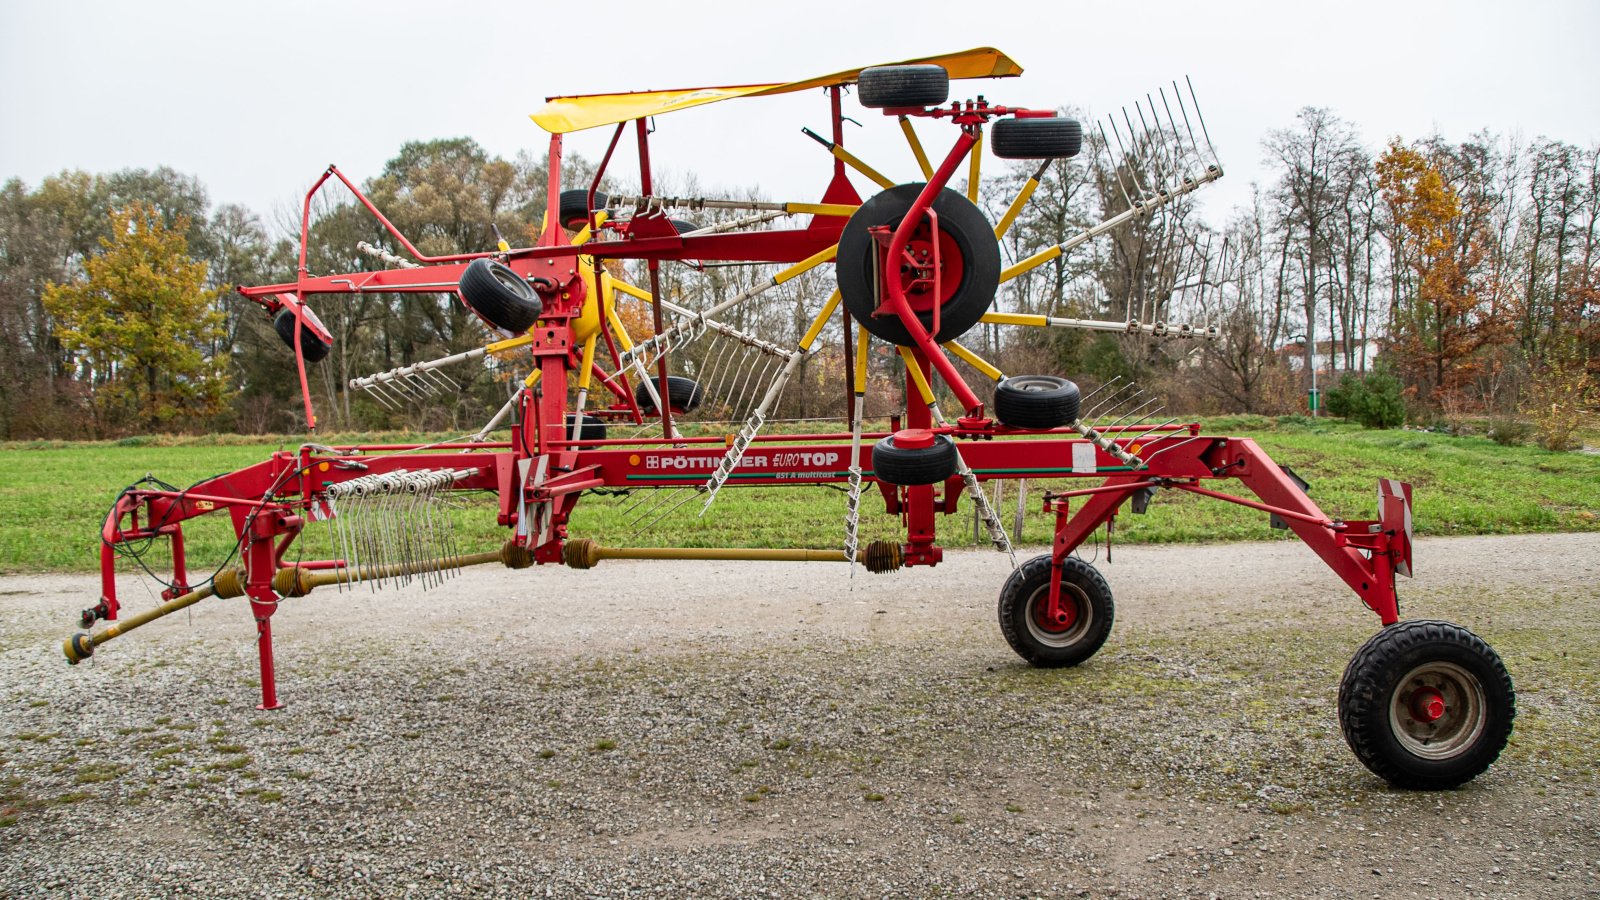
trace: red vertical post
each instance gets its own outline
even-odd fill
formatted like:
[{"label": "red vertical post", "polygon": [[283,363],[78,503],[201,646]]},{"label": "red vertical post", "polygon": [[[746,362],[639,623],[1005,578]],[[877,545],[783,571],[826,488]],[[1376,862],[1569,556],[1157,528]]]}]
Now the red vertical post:
[{"label": "red vertical post", "polygon": [[[938,561],[939,555],[933,546],[936,535],[934,485],[917,485],[906,488],[905,518],[907,526],[909,547],[906,556],[909,564],[932,564]],[[905,427],[909,429],[925,429],[933,427],[931,412],[908,368],[906,375],[907,413]],[[928,370],[925,358],[915,353],[915,363],[922,371],[923,379],[927,378]]]},{"label": "red vertical post", "polygon": [[559,212],[559,196],[561,188],[561,167],[562,141],[560,133],[551,133],[547,159],[547,205],[545,216],[544,228],[539,240],[539,246],[559,246],[565,242],[565,235],[561,228]]},{"label": "red vertical post", "polygon": [[[116,595],[114,557],[113,544],[108,540],[102,540],[100,549],[102,582],[101,599],[105,613],[104,618],[109,621],[116,621],[119,607]],[[114,509],[111,516],[118,516],[118,512]]]},{"label": "red vertical post", "polygon": [[262,702],[257,708],[263,710],[278,709],[282,705],[277,696],[270,624],[270,618],[277,608],[278,598],[271,585],[275,569],[274,536],[288,526],[298,527],[299,521],[295,519],[281,523],[270,513],[253,514],[244,507],[236,506],[231,508],[236,529],[245,545],[241,557],[245,567],[245,590],[257,628],[258,649]]},{"label": "red vertical post", "polygon": [[173,559],[173,583],[169,591],[173,595],[167,599],[174,598],[188,592],[185,542],[181,525],[174,524],[170,529],[171,550]]},{"label": "red vertical post", "polygon": [[[646,196],[651,196],[653,189],[648,143],[648,133],[647,118],[635,119],[639,154],[641,193]],[[658,390],[660,398],[659,409],[663,425],[663,436],[670,439],[673,435],[666,354],[658,355],[657,364]],[[656,300],[651,304],[654,333],[660,335],[664,328],[660,291],[659,262],[652,258],[647,263],[652,297]]]},{"label": "red vertical post", "polygon": [[[831,113],[832,133],[832,141],[837,146],[842,147],[844,143],[843,122],[841,97],[842,87],[838,85],[829,87]],[[834,156],[834,179],[846,179],[844,159],[838,156]]]}]

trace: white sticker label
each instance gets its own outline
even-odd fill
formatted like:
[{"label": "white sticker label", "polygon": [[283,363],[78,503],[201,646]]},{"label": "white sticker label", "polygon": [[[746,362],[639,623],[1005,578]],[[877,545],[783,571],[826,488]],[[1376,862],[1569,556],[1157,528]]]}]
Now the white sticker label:
[{"label": "white sticker label", "polygon": [[1092,473],[1097,471],[1096,458],[1096,449],[1093,444],[1086,441],[1072,445],[1072,471],[1076,473]]}]

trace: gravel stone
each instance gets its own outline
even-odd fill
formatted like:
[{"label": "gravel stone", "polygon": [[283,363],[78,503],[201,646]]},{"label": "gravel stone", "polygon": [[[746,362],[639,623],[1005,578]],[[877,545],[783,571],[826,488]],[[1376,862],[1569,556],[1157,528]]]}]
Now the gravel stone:
[{"label": "gravel stone", "polygon": [[[1575,897],[1600,893],[1600,682],[1600,534],[1419,540],[1416,581],[1401,581],[1403,616],[1454,619],[1497,647],[1517,682],[1521,719],[1501,761],[1465,788],[1441,793],[1394,792],[1361,767],[1345,746],[1333,710],[1340,672],[1377,620],[1299,543],[1119,548],[1106,574],[1118,602],[1116,629],[1100,654],[1073,670],[1031,670],[1009,651],[994,620],[1005,556],[953,551],[939,567],[875,576],[838,565],[604,562],[592,571],[472,569],[435,590],[322,590],[285,602],[273,620],[283,709],[259,712],[254,626],[243,603],[213,599],[106,644],[90,662],[68,668],[59,645],[98,590],[95,576],[0,577],[0,897],[530,897],[1035,897],[1371,896]],[[130,576],[121,583],[128,614],[153,605]]]}]

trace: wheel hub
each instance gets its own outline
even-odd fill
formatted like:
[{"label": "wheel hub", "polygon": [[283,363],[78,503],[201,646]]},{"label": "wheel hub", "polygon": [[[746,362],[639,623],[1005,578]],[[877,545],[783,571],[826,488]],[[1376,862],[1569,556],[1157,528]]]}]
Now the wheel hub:
[{"label": "wheel hub", "polygon": [[1447,709],[1444,699],[1438,692],[1429,688],[1424,688],[1413,693],[1410,705],[1410,709],[1413,716],[1420,721],[1432,723],[1444,717]]},{"label": "wheel hub", "polygon": [[1392,696],[1389,712],[1390,725],[1396,741],[1408,752],[1425,759],[1438,760],[1449,759],[1470,749],[1488,725],[1488,707],[1483,685],[1474,675],[1456,663],[1439,660],[1424,663],[1407,672],[1399,681]]},{"label": "wheel hub", "polygon": [[1078,586],[1063,581],[1057,611],[1052,615],[1049,610],[1049,588],[1047,582],[1032,601],[1029,619],[1030,628],[1041,641],[1048,643],[1070,643],[1087,622],[1083,610],[1088,602],[1087,597]]},{"label": "wheel hub", "polygon": [[[949,301],[960,287],[964,271],[963,258],[959,247],[951,236],[941,230],[938,234],[936,248],[930,224],[924,221],[916,228],[906,246],[899,267],[906,300],[913,312],[928,313]],[[870,229],[885,248],[893,231],[891,226]],[[889,263],[886,259],[882,263],[886,269]]]}]

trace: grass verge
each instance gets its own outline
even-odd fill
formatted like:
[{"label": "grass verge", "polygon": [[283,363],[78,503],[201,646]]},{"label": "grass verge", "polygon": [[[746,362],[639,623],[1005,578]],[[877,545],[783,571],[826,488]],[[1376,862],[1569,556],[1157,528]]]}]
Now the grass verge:
[{"label": "grass verge", "polygon": [[[1420,535],[1448,535],[1600,530],[1600,456],[1497,445],[1487,439],[1410,431],[1370,431],[1342,423],[1298,418],[1230,417],[1208,420],[1206,432],[1254,438],[1280,464],[1288,465],[1312,484],[1312,496],[1332,517],[1374,517],[1376,479],[1399,476],[1416,488],[1415,521]],[[98,563],[99,527],[118,490],[149,472],[178,487],[262,461],[274,450],[297,447],[298,437],[135,438],[117,442],[37,442],[0,444],[0,572],[88,571]],[[570,532],[611,545],[833,547],[842,542],[845,495],[835,488],[810,486],[725,489],[710,512],[700,517],[702,498],[691,493],[585,497],[574,516]],[[1205,498],[1166,490],[1152,502],[1148,515],[1120,515],[1115,535],[1118,542],[1155,543],[1262,539],[1287,535],[1267,529],[1265,513]],[[223,563],[234,545],[233,532],[225,516],[206,516],[185,524],[193,583]],[[482,495],[455,497],[449,507],[463,549],[497,545],[506,535],[495,523],[494,498]],[[1044,543],[1052,522],[1038,509],[1043,490],[1085,486],[1083,480],[1030,481],[1022,542]],[[901,537],[898,519],[885,514],[874,490],[862,502],[862,540]],[[952,547],[974,542],[970,503],[965,501],[956,515],[941,520],[942,543]],[[305,558],[335,556],[327,525],[313,524],[299,542]],[[397,443],[440,438],[414,435],[347,435],[322,438],[331,443],[362,441]],[[1017,484],[1005,482],[999,508],[1009,530],[1016,510]],[[165,541],[145,548],[145,561],[158,572],[171,565]]]}]

